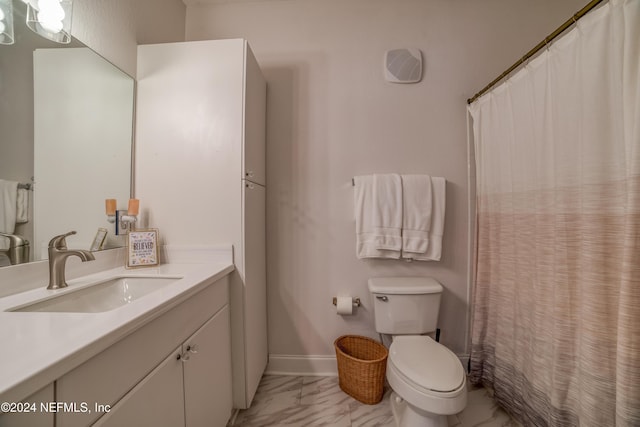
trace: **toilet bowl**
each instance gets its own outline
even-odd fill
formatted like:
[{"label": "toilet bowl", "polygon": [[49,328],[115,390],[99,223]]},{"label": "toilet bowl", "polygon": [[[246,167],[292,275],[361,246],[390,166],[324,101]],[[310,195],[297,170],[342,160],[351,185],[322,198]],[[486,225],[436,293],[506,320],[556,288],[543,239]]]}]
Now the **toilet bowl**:
[{"label": "toilet bowl", "polygon": [[443,286],[433,279],[426,277],[392,278],[369,278],[369,289],[373,297],[376,332],[393,336],[387,363],[387,379],[393,391],[390,401],[396,423],[400,427],[447,427],[447,416],[461,412],[467,404],[466,374],[461,362],[453,352],[427,335],[435,331]]},{"label": "toilet bowl", "polygon": [[463,410],[467,403],[466,377],[463,367],[456,355],[448,349],[427,336],[397,336],[390,347],[387,368],[387,379],[394,392],[390,398],[396,424],[401,427],[447,427],[447,415],[457,414]]}]

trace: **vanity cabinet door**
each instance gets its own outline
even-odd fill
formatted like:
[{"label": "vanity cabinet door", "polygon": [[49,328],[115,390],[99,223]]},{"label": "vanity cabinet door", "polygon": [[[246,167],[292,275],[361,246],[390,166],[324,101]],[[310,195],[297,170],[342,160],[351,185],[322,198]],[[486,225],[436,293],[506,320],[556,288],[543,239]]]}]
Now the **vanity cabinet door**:
[{"label": "vanity cabinet door", "polygon": [[202,427],[225,426],[231,415],[232,409],[232,391],[229,307],[227,306],[213,317],[183,344],[183,354],[189,358],[183,362],[184,374],[184,394],[186,427]]},{"label": "vanity cabinet door", "polygon": [[0,427],[54,427],[54,412],[47,412],[41,404],[45,406],[50,403],[54,402],[54,387],[52,383],[22,401],[29,404],[29,412],[20,412],[4,413],[0,414]]},{"label": "vanity cabinet door", "polygon": [[101,427],[119,427],[123,426],[150,427],[162,426],[181,427],[210,427],[226,425],[232,413],[231,373],[229,308],[225,306],[196,332],[128,393],[94,425]]},{"label": "vanity cabinet door", "polygon": [[112,408],[94,424],[94,426],[109,427],[120,427],[124,426],[149,427],[165,426],[180,427],[185,427],[184,411],[182,362],[181,348],[178,348],[129,392]]}]

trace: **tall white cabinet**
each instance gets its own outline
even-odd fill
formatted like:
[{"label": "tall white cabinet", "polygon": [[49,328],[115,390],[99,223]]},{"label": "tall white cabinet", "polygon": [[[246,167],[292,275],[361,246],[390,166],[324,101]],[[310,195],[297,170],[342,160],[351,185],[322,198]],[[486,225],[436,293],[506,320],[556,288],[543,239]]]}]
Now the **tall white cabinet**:
[{"label": "tall white cabinet", "polygon": [[230,296],[233,391],[233,403],[236,408],[248,408],[268,361],[267,335],[265,237],[265,140],[266,84],[257,62],[246,41],[241,39],[223,40],[144,45],[138,47],[138,67],[136,135],[136,196],[141,199],[142,223],[159,229],[161,240],[169,244],[194,245],[233,243],[236,269],[231,279]]}]

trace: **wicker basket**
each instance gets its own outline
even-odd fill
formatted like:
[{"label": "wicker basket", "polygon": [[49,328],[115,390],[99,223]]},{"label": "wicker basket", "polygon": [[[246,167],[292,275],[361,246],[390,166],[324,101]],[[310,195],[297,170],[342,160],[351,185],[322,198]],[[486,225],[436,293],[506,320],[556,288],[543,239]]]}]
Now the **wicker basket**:
[{"label": "wicker basket", "polygon": [[340,388],[346,393],[361,402],[367,404],[375,404],[381,401],[383,396],[388,351],[383,345],[368,337],[349,335],[338,337],[334,343],[337,360]]}]

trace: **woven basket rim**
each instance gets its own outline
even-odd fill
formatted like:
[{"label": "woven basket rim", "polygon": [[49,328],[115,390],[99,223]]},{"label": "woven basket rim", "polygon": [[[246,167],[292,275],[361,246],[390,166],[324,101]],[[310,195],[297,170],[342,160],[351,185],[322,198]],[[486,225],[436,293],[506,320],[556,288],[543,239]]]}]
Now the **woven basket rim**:
[{"label": "woven basket rim", "polygon": [[[365,363],[369,364],[378,363],[388,358],[388,349],[384,345],[373,339],[369,337],[358,335],[343,335],[334,340],[334,347],[336,351],[340,353],[340,355],[354,361],[361,363]],[[342,351],[338,345],[339,341],[345,338],[354,338],[368,341],[380,347],[384,350],[384,355],[377,359],[369,360],[365,360],[354,357]]]}]

